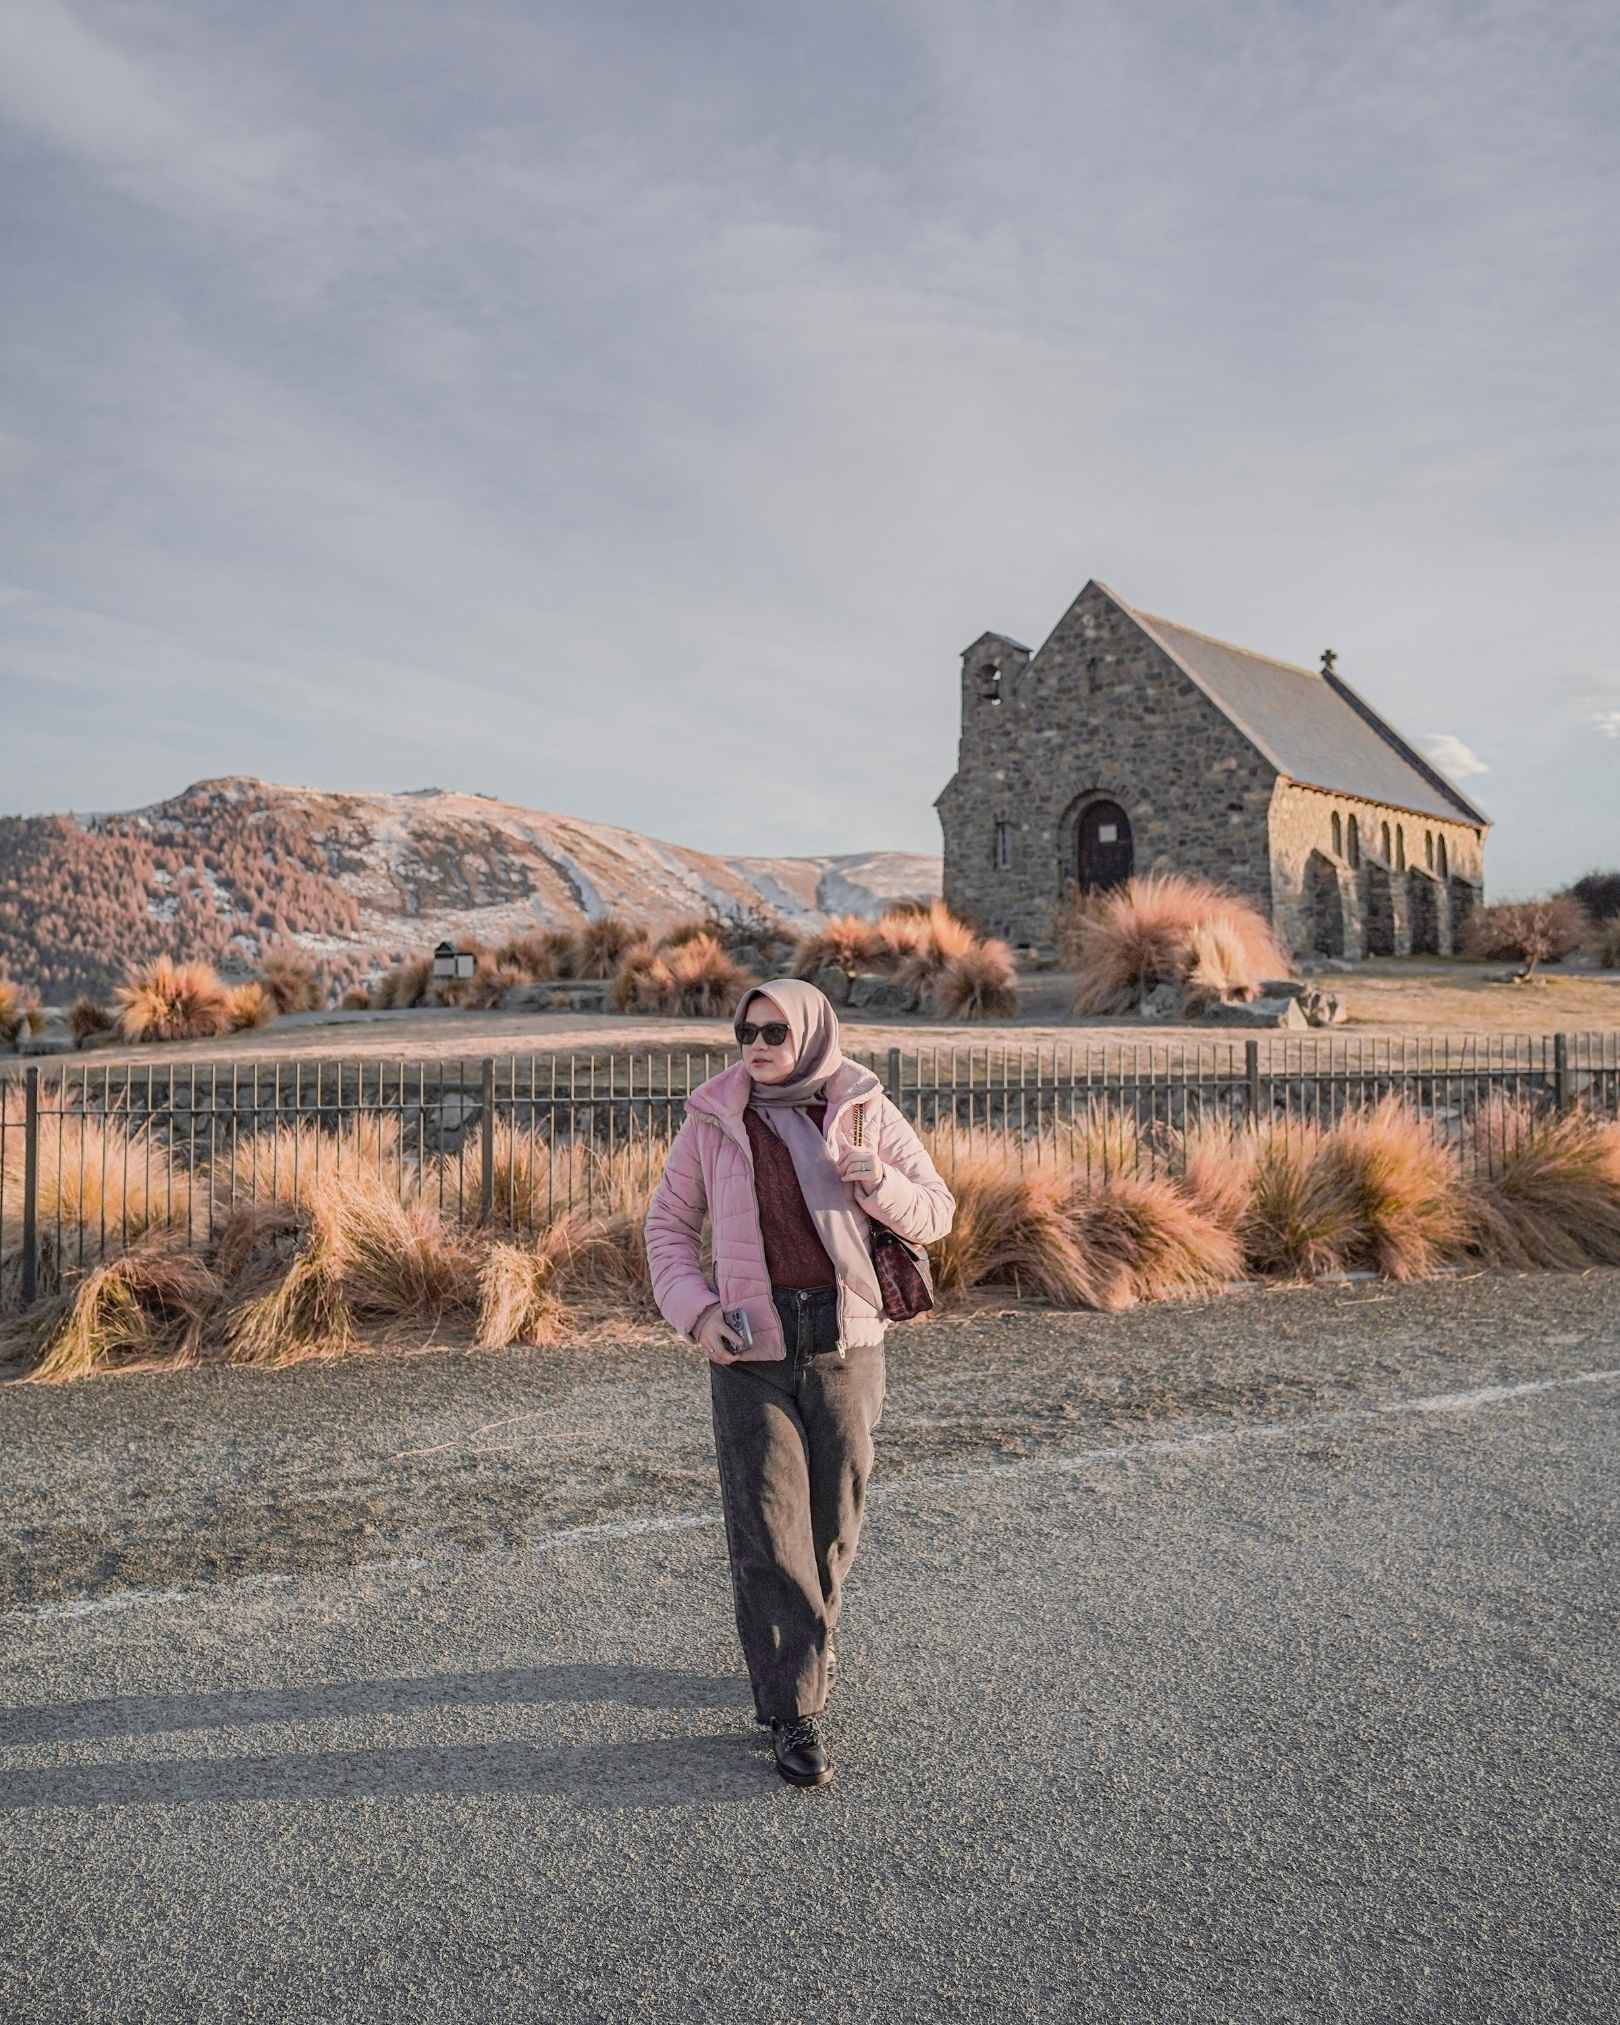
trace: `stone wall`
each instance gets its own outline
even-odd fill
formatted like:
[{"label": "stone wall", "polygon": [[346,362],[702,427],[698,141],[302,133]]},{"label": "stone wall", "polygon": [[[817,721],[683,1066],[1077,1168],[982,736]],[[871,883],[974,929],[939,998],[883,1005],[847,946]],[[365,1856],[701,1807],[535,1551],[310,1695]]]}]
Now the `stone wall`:
[{"label": "stone wall", "polygon": [[[958,770],[936,801],[943,832],[945,901],[1015,943],[1051,944],[1054,910],[1078,869],[1077,831],[1084,808],[1099,797],[1119,801],[1132,821],[1136,872],[1180,871],[1212,878],[1272,911],[1272,856],[1267,829],[1277,775],[1271,766],[1123,611],[1089,585],[1035,655],[1001,636],[985,634],[963,656]],[[996,864],[997,821],[1008,824],[1009,864]]]},{"label": "stone wall", "polygon": [[[1483,832],[1464,821],[1449,822],[1279,780],[1273,797],[1270,822],[1274,924],[1285,946],[1298,954],[1408,954],[1430,942],[1442,953],[1452,953],[1462,914],[1483,896]],[[1343,951],[1319,949],[1320,893],[1327,866],[1338,881],[1344,928]],[[1360,865],[1351,863],[1353,834]]]}]

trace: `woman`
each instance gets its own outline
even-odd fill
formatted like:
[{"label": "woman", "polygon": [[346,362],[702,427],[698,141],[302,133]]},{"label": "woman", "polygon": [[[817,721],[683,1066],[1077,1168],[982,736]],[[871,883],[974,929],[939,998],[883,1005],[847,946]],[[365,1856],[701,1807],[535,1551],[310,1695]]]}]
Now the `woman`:
[{"label": "woman", "polygon": [[[869,1253],[869,1223],[879,1221],[916,1245],[948,1233],[956,1204],[917,1137],[871,1071],[843,1057],[835,1008],[818,987],[781,977],[743,993],[733,1023],[743,1058],[693,1090],[644,1223],[654,1298],[669,1323],[702,1347],[710,1362],[711,1405],[738,1629],[753,1689],[756,1722],[771,1729],[777,1770],[792,1784],[824,1785],[832,1772],[818,1724],[833,1678],[842,1585],[858,1544],[873,1442],[886,1391],[882,1300]],[[716,1287],[700,1271],[700,1230],[706,1207],[712,1217]],[[748,1321],[751,1343],[724,1318],[740,1309]],[[853,1145],[856,1106],[863,1107],[863,1145]]]}]

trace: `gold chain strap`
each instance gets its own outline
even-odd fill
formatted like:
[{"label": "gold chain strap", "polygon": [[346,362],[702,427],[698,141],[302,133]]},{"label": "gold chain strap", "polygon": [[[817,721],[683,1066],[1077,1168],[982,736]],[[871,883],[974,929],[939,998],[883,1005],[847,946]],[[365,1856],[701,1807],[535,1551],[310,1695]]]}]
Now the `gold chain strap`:
[{"label": "gold chain strap", "polygon": [[863,1136],[864,1104],[854,1106],[853,1143],[856,1148],[861,1147],[863,1143]]}]

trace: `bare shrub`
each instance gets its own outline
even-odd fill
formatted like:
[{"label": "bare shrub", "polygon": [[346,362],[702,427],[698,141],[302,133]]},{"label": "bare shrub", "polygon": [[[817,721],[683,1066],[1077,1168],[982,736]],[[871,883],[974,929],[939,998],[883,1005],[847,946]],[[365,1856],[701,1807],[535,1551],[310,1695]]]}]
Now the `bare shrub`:
[{"label": "bare shrub", "polygon": [[1262,979],[1289,976],[1292,967],[1263,916],[1247,901],[1208,882],[1175,874],[1150,874],[1099,896],[1072,895],[1058,938],[1079,981],[1073,1010],[1081,1014],[1106,1015],[1133,1012],[1143,994],[1166,982],[1185,990],[1197,968],[1203,993],[1218,984],[1228,992],[1250,995]]},{"label": "bare shrub", "polygon": [[177,963],[162,955],[141,972],[134,973],[114,991],[119,1033],[130,1042],[157,1042],[209,1038],[228,1030],[229,1008],[227,992],[211,965],[200,962]]},{"label": "bare shrub", "polygon": [[1532,977],[1539,963],[1559,961],[1581,945],[1591,933],[1591,921],[1578,901],[1566,894],[1475,907],[1464,926],[1463,945],[1465,954],[1488,960],[1516,960],[1523,965],[1521,976]]},{"label": "bare shrub", "polygon": [[1594,952],[1601,966],[1610,969],[1620,968],[1620,918],[1604,923],[1597,933],[1594,942]]},{"label": "bare shrub", "polygon": [[1568,893],[1585,911],[1594,922],[1601,924],[1620,921],[1620,869],[1600,870],[1595,869],[1576,879],[1568,889]]}]

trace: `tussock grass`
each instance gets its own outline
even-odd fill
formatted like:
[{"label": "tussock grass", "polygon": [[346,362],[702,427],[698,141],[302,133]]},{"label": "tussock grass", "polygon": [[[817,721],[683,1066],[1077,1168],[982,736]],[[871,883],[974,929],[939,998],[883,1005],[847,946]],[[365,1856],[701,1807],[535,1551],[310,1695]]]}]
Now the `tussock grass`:
[{"label": "tussock grass", "polygon": [[276,949],[266,955],[260,966],[261,981],[279,1016],[318,1010],[325,1004],[326,995],[317,966],[313,960],[297,949]]},{"label": "tussock grass", "polygon": [[130,1042],[158,1042],[210,1038],[228,1030],[230,1023],[229,994],[211,965],[201,962],[178,963],[164,954],[114,988],[114,999],[120,1036]]},{"label": "tussock grass", "polygon": [[271,1024],[277,1016],[276,1001],[265,985],[257,980],[252,980],[227,990],[227,1012],[228,1030],[234,1032],[261,1029]]},{"label": "tussock grass", "polygon": [[849,972],[887,967],[895,958],[894,944],[886,938],[877,920],[848,913],[833,917],[818,928],[799,937],[790,956],[788,974],[808,981],[822,968],[837,967]]},{"label": "tussock grass", "polygon": [[1291,975],[1291,964],[1259,911],[1235,894],[1203,880],[1176,874],[1149,874],[1099,896],[1074,896],[1058,918],[1058,940],[1066,961],[1079,978],[1073,1011],[1093,1016],[1133,1012],[1143,992],[1168,982],[1197,997],[1251,995],[1260,980]]},{"label": "tussock grass", "polygon": [[67,1023],[76,1047],[83,1048],[87,1042],[100,1036],[115,1033],[117,1024],[114,1014],[87,994],[80,994],[69,1007]]},{"label": "tussock grass", "polygon": [[1018,1009],[1017,972],[1011,949],[1006,942],[991,937],[947,961],[935,979],[932,988],[932,1005],[940,1017],[970,1020],[997,1020],[1014,1017]]},{"label": "tussock grass", "polygon": [[10,979],[0,975],[0,1046],[13,1047],[30,1025],[29,1014],[33,1004],[32,997]]},{"label": "tussock grass", "polygon": [[[654,1320],[642,1227],[669,1141],[628,1141],[612,1151],[499,1128],[494,1218],[474,1226],[480,1166],[476,1147],[425,1165],[399,1159],[398,1121],[386,1116],[349,1135],[342,1154],[310,1124],[240,1142],[205,1178],[223,1223],[207,1252],[185,1249],[183,1176],[142,1191],[143,1165],[130,1161],[130,1246],[12,1325],[5,1343],[36,1358],[32,1375],[52,1384],[128,1367],[214,1356],[268,1366],[342,1353],[401,1330],[446,1327],[482,1347],[558,1344],[584,1315]],[[946,1125],[920,1134],[957,1201],[953,1230],[930,1249],[942,1311],[982,1286],[1092,1311],[1117,1312],[1149,1301],[1207,1296],[1245,1273],[1300,1277],[1362,1265],[1407,1280],[1469,1256],[1515,1268],[1620,1265],[1620,1128],[1579,1114],[1553,1119],[1502,1101],[1481,1112],[1462,1158],[1400,1103],[1390,1100],[1331,1125],[1198,1126],[1179,1134],[1141,1134],[1120,1111],[1097,1105],[1075,1134],[1064,1128],[1017,1156],[962,1146]],[[81,1190],[57,1168],[41,1174],[42,1216],[60,1200],[71,1220],[103,1215],[99,1160],[66,1161]],[[122,1148],[123,1121],[90,1118],[82,1128]],[[712,1232],[704,1225],[699,1264],[712,1275]],[[1501,1170],[1490,1180],[1472,1173],[1475,1154]],[[20,1134],[6,1133],[7,1161],[20,1161]]]},{"label": "tussock grass", "polygon": [[[194,1184],[191,1171],[160,1142],[130,1127],[122,1117],[88,1113],[43,1117],[39,1130],[36,1181],[38,1231],[50,1245],[59,1239],[62,1261],[69,1264],[80,1254],[95,1257],[105,1248],[121,1250],[136,1246],[153,1233],[187,1228]],[[24,1094],[18,1087],[0,1086],[0,1159],[5,1169],[0,1243],[10,1255],[20,1243],[24,1172]],[[48,1110],[60,1105],[59,1085],[42,1086],[42,1101]]]},{"label": "tussock grass", "polygon": [[30,1379],[41,1384],[63,1384],[122,1367],[147,1368],[157,1364],[180,1365],[196,1362],[205,1330],[218,1311],[222,1288],[213,1267],[196,1254],[149,1242],[97,1266],[71,1291],[51,1303],[45,1315],[29,1319],[41,1348]]},{"label": "tussock grass", "polygon": [[1470,1182],[1468,1207],[1473,1249],[1490,1264],[1521,1269],[1578,1269],[1592,1265],[1620,1265],[1620,1125],[1598,1123],[1580,1112],[1556,1118],[1538,1117],[1523,1103],[1500,1098],[1483,1108],[1473,1124],[1477,1170]]}]

